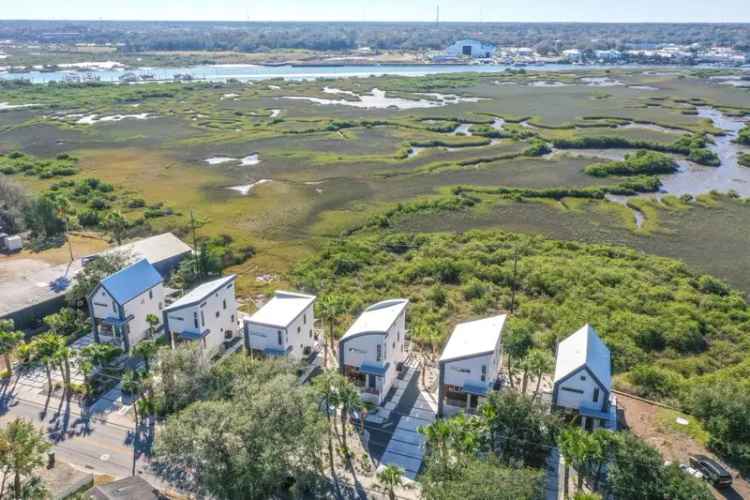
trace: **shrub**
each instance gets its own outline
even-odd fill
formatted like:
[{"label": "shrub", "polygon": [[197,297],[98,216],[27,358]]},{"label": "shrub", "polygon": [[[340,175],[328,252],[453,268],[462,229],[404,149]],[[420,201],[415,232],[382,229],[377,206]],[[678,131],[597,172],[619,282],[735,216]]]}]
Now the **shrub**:
[{"label": "shrub", "polygon": [[671,370],[649,365],[639,365],[632,370],[628,375],[629,381],[635,385],[637,393],[645,397],[660,399],[665,398],[676,398],[683,385],[683,378],[677,373]]},{"label": "shrub", "polygon": [[88,211],[81,212],[78,216],[78,221],[81,226],[86,227],[91,227],[98,226],[101,221],[99,214],[96,210],[86,210]]},{"label": "shrub", "polygon": [[627,155],[623,161],[616,161],[594,164],[587,166],[584,170],[587,174],[598,177],[605,177],[613,175],[645,175],[668,174],[673,173],[677,171],[677,166],[672,158],[664,154],[650,151],[641,150],[636,153]]},{"label": "shrub", "polygon": [[546,142],[540,139],[533,139],[530,144],[529,148],[524,151],[524,156],[537,157],[545,155],[551,153],[551,149]]},{"label": "shrub", "polygon": [[140,208],[144,208],[145,206],[145,200],[141,198],[134,198],[136,199],[132,199],[127,202],[127,207],[133,209]]}]

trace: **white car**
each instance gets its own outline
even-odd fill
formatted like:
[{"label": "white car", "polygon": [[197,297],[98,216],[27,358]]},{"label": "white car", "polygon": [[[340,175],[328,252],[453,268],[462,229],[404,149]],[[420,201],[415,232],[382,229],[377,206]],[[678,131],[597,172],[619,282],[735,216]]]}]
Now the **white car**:
[{"label": "white car", "polygon": [[694,468],[687,464],[680,464],[680,469],[681,469],[686,473],[698,479],[703,479],[704,477],[703,473],[702,473]]}]

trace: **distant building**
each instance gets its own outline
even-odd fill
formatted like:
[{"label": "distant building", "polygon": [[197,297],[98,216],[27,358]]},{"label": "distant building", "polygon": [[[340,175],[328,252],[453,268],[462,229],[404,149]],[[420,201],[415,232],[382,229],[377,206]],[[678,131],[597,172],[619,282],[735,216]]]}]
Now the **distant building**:
[{"label": "distant building", "polygon": [[495,56],[496,46],[491,44],[486,44],[480,41],[469,39],[461,40],[456,42],[445,50],[445,56],[450,57],[490,58]]},{"label": "distant building", "polygon": [[363,399],[381,405],[396,381],[400,366],[406,357],[406,329],[405,322],[408,299],[394,299],[380,302],[369,307],[359,316],[339,342],[339,363],[341,372],[359,388]]},{"label": "distant building", "polygon": [[621,60],[623,56],[621,52],[617,50],[594,50],[595,58],[598,60],[606,62],[613,62]]},{"label": "distant building", "polygon": [[438,416],[449,416],[463,410],[467,413],[473,413],[479,405],[480,399],[484,398],[495,387],[502,362],[501,337],[506,315],[497,316],[458,324],[451,335],[439,360],[438,405]]},{"label": "distant building", "polygon": [[164,304],[164,293],[163,278],[145,258],[101,280],[88,297],[88,304],[92,322],[94,340],[100,343],[109,343],[128,351],[139,342],[148,336],[151,327],[146,320],[147,316],[154,315],[158,320],[158,324],[153,328],[160,329]]},{"label": "distant building", "polygon": [[244,333],[246,349],[259,352],[267,356],[286,356],[295,360],[300,360],[311,354],[317,342],[314,326],[314,305],[316,296],[283,291],[277,291],[271,300],[250,317],[244,320]]},{"label": "distant building", "polygon": [[236,275],[230,275],[200,285],[189,292],[163,310],[163,320],[165,327],[165,331],[168,336],[173,333],[177,337],[187,341],[197,341],[206,357],[210,358],[219,351],[225,339],[233,336],[237,329],[237,307],[235,293],[235,285]]},{"label": "distant building", "polygon": [[563,58],[572,63],[583,62],[583,52],[578,49],[567,49],[562,52]]},{"label": "distant building", "polygon": [[609,350],[593,328],[588,324],[559,343],[557,350],[552,403],[555,408],[579,413],[583,427],[589,430],[601,427],[611,429],[616,427],[616,406],[611,399],[612,382],[611,375],[611,355]]}]

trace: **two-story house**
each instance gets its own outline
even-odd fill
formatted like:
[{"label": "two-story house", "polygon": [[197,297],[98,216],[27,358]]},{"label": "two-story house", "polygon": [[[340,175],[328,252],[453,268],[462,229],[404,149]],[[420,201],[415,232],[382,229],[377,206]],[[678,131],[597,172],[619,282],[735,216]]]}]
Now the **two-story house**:
[{"label": "two-story house", "polygon": [[576,412],[580,415],[582,427],[590,430],[600,427],[613,429],[616,425],[616,405],[611,394],[611,355],[609,350],[593,328],[588,324],[559,343],[557,348],[552,403],[557,409]]},{"label": "two-story house", "polygon": [[318,340],[314,329],[314,305],[316,296],[284,291],[277,291],[272,298],[249,318],[244,320],[244,328],[245,346],[248,352],[253,351],[261,353],[267,356],[286,356],[294,360],[301,360],[311,354],[317,345]]},{"label": "two-story house", "polygon": [[370,306],[359,316],[339,342],[339,362],[341,373],[359,387],[364,400],[378,404],[382,404],[389,391],[396,381],[400,364],[406,359],[406,309],[409,301],[403,298],[384,301]]},{"label": "two-story house", "polygon": [[218,353],[222,346],[224,340],[231,338],[237,330],[237,308],[235,292],[235,285],[236,275],[230,275],[201,284],[164,309],[163,318],[166,334],[187,341],[198,341],[204,355],[209,358]]},{"label": "two-story house", "polygon": [[479,403],[496,384],[501,365],[502,348],[501,343],[502,332],[507,315],[501,315],[483,319],[457,324],[445,347],[439,360],[438,417],[451,416],[462,410],[469,414],[475,412]]},{"label": "two-story house", "polygon": [[94,339],[98,342],[111,343],[127,351],[151,333],[152,327],[146,319],[152,314],[158,320],[152,329],[157,332],[161,327],[162,311],[164,304],[164,289],[162,276],[146,259],[142,259],[103,279],[88,296],[88,302],[92,323]]}]

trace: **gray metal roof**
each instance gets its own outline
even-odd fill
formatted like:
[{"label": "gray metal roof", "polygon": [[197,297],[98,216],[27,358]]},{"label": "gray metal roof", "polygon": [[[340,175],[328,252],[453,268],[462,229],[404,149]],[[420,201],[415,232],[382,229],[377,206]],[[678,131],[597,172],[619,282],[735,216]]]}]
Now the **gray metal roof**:
[{"label": "gray metal roof", "polygon": [[210,295],[231,282],[236,278],[236,275],[231,275],[204,283],[196,287],[166,308],[163,310],[168,311],[177,309],[200,302]]},{"label": "gray metal roof", "polygon": [[609,350],[591,325],[587,324],[579,330],[562,341],[558,346],[554,381],[556,382],[582,367],[587,367],[608,391],[611,387],[611,355]]}]

